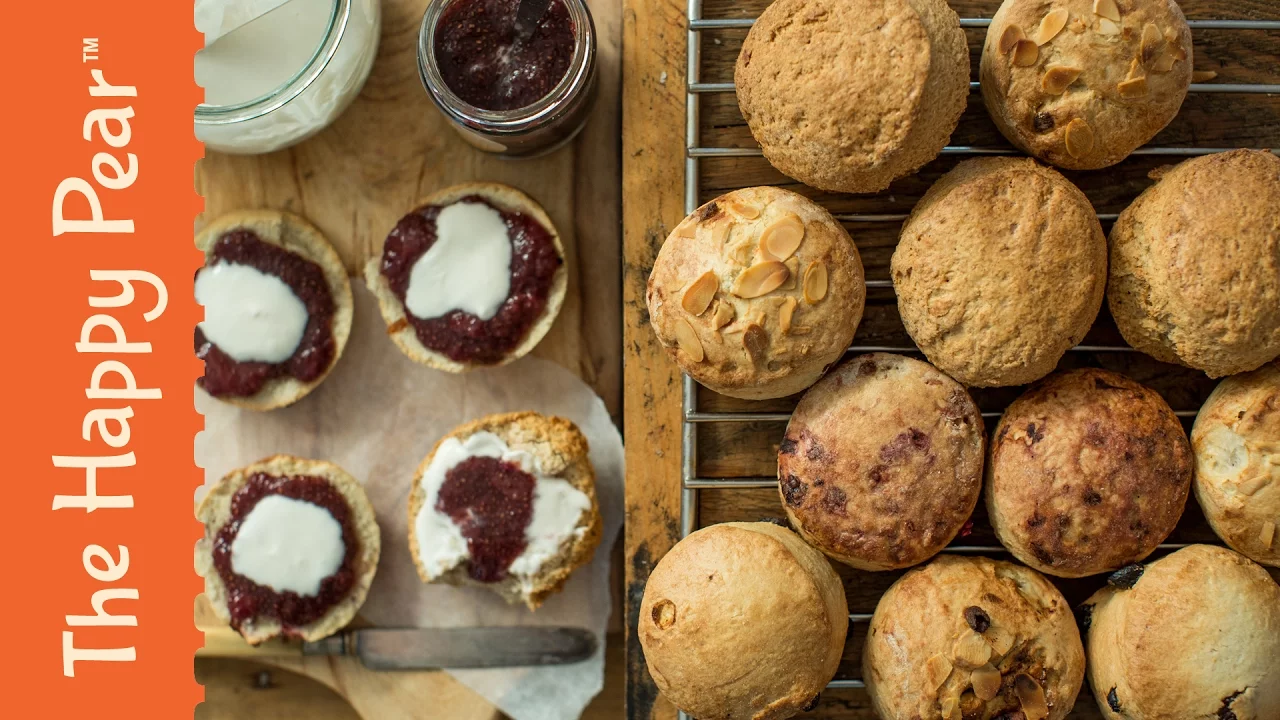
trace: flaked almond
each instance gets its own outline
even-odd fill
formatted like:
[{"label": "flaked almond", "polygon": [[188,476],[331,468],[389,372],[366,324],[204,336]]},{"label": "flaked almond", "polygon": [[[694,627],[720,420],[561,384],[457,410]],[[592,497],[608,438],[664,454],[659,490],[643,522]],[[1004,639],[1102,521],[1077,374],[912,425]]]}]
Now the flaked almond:
[{"label": "flaked almond", "polygon": [[999,693],[1002,682],[1001,672],[988,663],[974,670],[970,678],[970,683],[976,697],[985,702],[995,698]]},{"label": "flaked almond", "polygon": [[728,204],[729,209],[733,212],[748,220],[754,220],[760,216],[760,209],[754,206],[736,199],[732,199]]},{"label": "flaked almond", "polygon": [[1061,95],[1079,76],[1082,70],[1073,67],[1055,64],[1047,66],[1041,84],[1044,92],[1054,95]]},{"label": "flaked almond", "polygon": [[1186,60],[1188,56],[1186,48],[1178,42],[1176,38],[1168,41],[1167,51],[1171,53],[1176,60]]},{"label": "flaked almond", "polygon": [[1089,28],[1083,18],[1079,17],[1073,17],[1067,26],[1067,29],[1074,34],[1081,34]]},{"label": "flaked almond", "polygon": [[1170,45],[1165,48],[1151,65],[1152,70],[1157,73],[1164,73],[1169,72],[1177,61],[1176,57]]},{"label": "flaked almond", "polygon": [[991,649],[981,634],[966,630],[957,640],[953,646],[952,659],[955,665],[967,669],[975,669],[988,663],[991,655]]},{"label": "flaked almond", "polygon": [[807,268],[803,283],[803,295],[806,302],[812,305],[817,303],[824,299],[828,291],[828,271],[826,265],[820,261],[812,261]]},{"label": "flaked almond", "polygon": [[1000,55],[1006,54],[1016,46],[1019,41],[1024,39],[1025,35],[1023,31],[1019,26],[1013,25],[1009,25],[1004,30],[998,40],[997,45],[997,50]]},{"label": "flaked almond", "polygon": [[752,264],[756,248],[754,243],[747,242],[743,242],[734,249],[731,254],[731,258],[739,265],[746,267]]},{"label": "flaked almond", "polygon": [[690,323],[683,318],[678,318],[675,322],[673,329],[678,346],[688,357],[691,362],[698,363],[703,361],[705,357],[703,346],[696,332]]},{"label": "flaked almond", "polygon": [[765,330],[760,326],[756,324],[750,324],[745,328],[742,340],[744,348],[754,363],[758,364],[763,361],[769,342],[768,336]]},{"label": "flaked almond", "polygon": [[1121,20],[1120,11],[1114,0],[1095,0],[1092,12],[1101,17],[1117,23]]},{"label": "flaked almond", "polygon": [[948,697],[942,699],[940,703],[940,713],[943,720],[959,720],[961,717],[961,709],[959,705],[959,699],[956,697]]},{"label": "flaked almond", "polygon": [[1115,22],[1104,17],[1098,19],[1098,30],[1100,34],[1110,36],[1121,35],[1121,27]]},{"label": "flaked almond", "polygon": [[1171,26],[1164,30],[1164,37],[1166,41],[1171,44],[1176,44],[1178,40],[1179,34],[1177,30]]},{"label": "flaked almond", "polygon": [[694,316],[699,316],[709,307],[718,289],[718,279],[714,272],[708,271],[703,274],[692,283],[684,293],[681,303],[684,310]]},{"label": "flaked almond", "polygon": [[1147,82],[1145,77],[1138,77],[1118,83],[1117,90],[1120,96],[1129,99],[1138,98],[1146,96],[1148,92]]},{"label": "flaked almond", "polygon": [[779,323],[781,331],[785,334],[790,333],[794,312],[797,305],[797,300],[793,297],[786,297],[779,309]]},{"label": "flaked almond", "polygon": [[789,275],[789,271],[784,263],[775,261],[764,261],[751,266],[741,273],[735,281],[731,292],[736,296],[746,299],[760,297],[779,288],[786,280]]},{"label": "flaked almond", "polygon": [[997,662],[1007,654],[1013,646],[1015,642],[1015,636],[1008,630],[998,625],[992,625],[984,635],[992,649],[993,654],[991,658],[992,662]]},{"label": "flaked almond", "polygon": [[1202,83],[1210,81],[1217,77],[1216,71],[1193,71],[1191,78],[1191,82],[1196,83]]},{"label": "flaked almond", "polygon": [[1039,48],[1036,43],[1030,40],[1020,40],[1016,44],[1012,59],[1013,66],[1028,67],[1033,65],[1037,62],[1039,55]]},{"label": "flaked almond", "polygon": [[732,322],[735,315],[733,307],[729,304],[724,302],[717,302],[712,318],[712,327],[717,331]]},{"label": "flaked almond", "polygon": [[1089,154],[1093,148],[1095,139],[1092,128],[1083,119],[1075,118],[1067,126],[1065,132],[1065,146],[1068,153],[1075,158],[1081,158]]},{"label": "flaked almond", "polygon": [[763,260],[784,261],[791,257],[799,247],[803,239],[805,232],[804,224],[796,214],[787,214],[766,228],[761,234],[759,247],[761,256]]},{"label": "flaked almond", "polygon": [[696,237],[696,231],[697,227],[695,223],[683,223],[676,228],[676,235],[680,237],[691,238]]},{"label": "flaked almond", "polygon": [[1028,720],[1045,720],[1048,716],[1048,708],[1043,690],[1040,686],[1032,677],[1025,673],[1020,673],[1014,679],[1014,689],[1021,705],[1021,710]]},{"label": "flaked almond", "polygon": [[719,245],[725,244],[729,238],[732,227],[732,223],[726,219],[717,223],[712,226],[712,238],[715,243]]},{"label": "flaked almond", "polygon": [[1151,23],[1147,23],[1143,28],[1140,43],[1140,56],[1144,65],[1150,67],[1157,57],[1164,44],[1164,39],[1157,26]]},{"label": "flaked almond", "polygon": [[1263,473],[1241,481],[1237,485],[1238,492],[1245,496],[1253,496],[1259,490],[1266,485],[1270,483],[1270,474]]},{"label": "flaked almond", "polygon": [[1127,79],[1132,79],[1136,77],[1141,77],[1145,76],[1140,60],[1141,59],[1135,57],[1131,62],[1126,78]]},{"label": "flaked almond", "polygon": [[785,261],[785,265],[787,266],[789,273],[788,279],[783,285],[781,289],[789,291],[796,290],[800,276],[799,263],[799,259],[793,256]]},{"label": "flaked almond", "polygon": [[1068,10],[1060,8],[1049,13],[1043,18],[1036,32],[1031,39],[1038,45],[1044,45],[1053,39],[1065,26],[1069,17]]},{"label": "flaked almond", "polygon": [[[808,326],[793,326],[789,334],[798,336],[807,335],[812,332],[812,327]],[[801,355],[807,354],[807,350],[802,350]]]},{"label": "flaked almond", "polygon": [[1276,532],[1276,523],[1267,520],[1263,525],[1260,535],[1260,541],[1264,549],[1270,550],[1273,544]]},{"label": "flaked almond", "polygon": [[950,675],[953,669],[953,664],[943,654],[939,653],[931,657],[926,663],[926,675],[929,690],[935,690],[944,684]]}]

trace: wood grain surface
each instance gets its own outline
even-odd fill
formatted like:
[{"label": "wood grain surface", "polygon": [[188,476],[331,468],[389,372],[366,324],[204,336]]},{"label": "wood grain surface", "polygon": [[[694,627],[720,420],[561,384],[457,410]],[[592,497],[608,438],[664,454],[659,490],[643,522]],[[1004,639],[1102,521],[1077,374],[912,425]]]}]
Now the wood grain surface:
[{"label": "wood grain surface", "polygon": [[[681,375],[651,334],[645,306],[645,284],[657,252],[670,229],[683,218],[686,44],[685,3],[678,0],[628,0],[625,7],[623,107],[625,428],[628,452],[627,518],[628,718],[674,718],[674,709],[656,692],[635,636],[636,614],[649,571],[679,537],[680,497]],[[1176,119],[1152,141],[1151,145],[1280,148],[1280,95],[1190,94]],[[813,190],[779,174],[761,157],[701,159],[698,199],[701,203],[731,189],[763,184],[778,184],[813,198],[834,212],[906,213],[935,179],[955,165],[959,158],[941,157],[879,195],[839,195]],[[706,423],[698,426],[696,469],[698,477],[773,476],[782,423]],[[1194,68],[1218,72],[1217,83],[1280,83],[1280,31],[1194,30]],[[1176,410],[1195,410],[1216,384],[1200,372],[1161,363],[1138,353],[1068,354],[1061,367],[1100,366],[1120,371],[1158,390]],[[1084,190],[1100,213],[1119,212],[1149,183],[1148,172],[1177,158],[1139,157],[1102,171],[1064,173]],[[697,525],[783,516],[775,490],[701,490]],[[698,144],[704,147],[755,147],[732,93],[702,95]],[[892,290],[870,290],[868,306],[854,344],[912,347],[899,319]],[[885,280],[901,223],[847,224],[859,248],[868,278]],[[746,29],[702,32],[702,82],[732,82],[733,66]],[[1189,19],[1280,19],[1280,4],[1258,0],[1184,0],[1180,4]],[[839,565],[852,613],[872,612],[881,593],[902,573],[861,573]],[[975,91],[950,145],[1009,147],[987,116]],[[875,719],[864,690],[831,690],[808,718]],[[755,402],[733,400],[699,389],[699,410],[790,411],[798,398]],[[769,0],[703,0],[703,18],[756,17]],[[1193,500],[1169,542],[1217,542]],[[838,678],[857,678],[865,623],[853,626]],[[974,391],[983,410],[999,411],[1021,391],[1021,387]],[[1124,344],[1105,309],[1085,344]],[[951,0],[960,17],[991,17],[999,0]],[[1058,583],[1071,603],[1081,600],[1102,582],[1098,577]],[[980,506],[972,535],[963,544],[996,544]],[[1101,717],[1086,686],[1071,717],[1077,719]],[[984,30],[967,30],[975,81]]]}]

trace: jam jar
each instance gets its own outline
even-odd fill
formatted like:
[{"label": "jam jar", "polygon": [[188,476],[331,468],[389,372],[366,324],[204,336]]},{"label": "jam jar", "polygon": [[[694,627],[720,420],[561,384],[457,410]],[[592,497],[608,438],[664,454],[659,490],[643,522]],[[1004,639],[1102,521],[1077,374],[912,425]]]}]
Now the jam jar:
[{"label": "jam jar", "polygon": [[517,32],[515,16],[520,0],[432,0],[426,11],[419,36],[418,57],[421,79],[431,98],[465,140],[482,150],[514,157],[537,156],[551,151],[570,141],[584,126],[596,91],[596,40],[593,20],[584,0],[552,0],[535,29],[524,38]]}]

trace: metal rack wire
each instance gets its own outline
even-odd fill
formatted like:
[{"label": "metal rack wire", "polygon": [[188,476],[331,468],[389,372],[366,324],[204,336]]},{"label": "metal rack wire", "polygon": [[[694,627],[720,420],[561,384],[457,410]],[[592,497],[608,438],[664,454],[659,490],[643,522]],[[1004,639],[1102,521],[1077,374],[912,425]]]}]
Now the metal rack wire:
[{"label": "metal rack wire", "polygon": [[[685,176],[685,211],[690,214],[699,207],[700,160],[704,158],[757,157],[762,154],[758,147],[701,147],[700,142],[700,95],[735,92],[734,83],[705,83],[701,81],[701,38],[703,30],[750,29],[755,19],[707,19],[702,17],[702,0],[687,0],[686,145]],[[697,433],[699,425],[708,423],[787,422],[791,413],[767,412],[705,412],[698,409],[697,385],[687,374],[683,379],[682,406],[681,467],[682,475],[680,531],[683,538],[696,529],[699,491],[703,489],[739,489],[776,487],[778,481],[773,477],[704,478],[697,475]],[[1195,83],[1190,86],[1191,93],[1280,94],[1280,84]],[[1280,31],[1280,21],[1238,20],[1189,20],[1191,30],[1257,30]],[[1148,147],[1139,148],[1132,154],[1180,157],[1205,155],[1233,149],[1212,147]],[[905,221],[907,214],[859,214],[835,214],[837,221],[849,223],[891,223]],[[1004,147],[948,146],[941,153],[945,155],[1012,155],[1020,152]],[[1008,552],[1000,545],[951,545],[943,552],[973,554],[1002,554]],[[1127,346],[1080,345],[1071,350],[1080,353],[1131,353],[1137,351]],[[917,348],[855,345],[848,350],[852,353],[878,352],[917,353]],[[864,688],[864,682],[854,679],[837,679],[828,684],[827,689]],[[986,28],[991,22],[985,18],[961,18],[960,25],[965,28]],[[867,288],[893,289],[891,280],[867,280]],[[865,623],[871,619],[871,614],[850,614],[850,623]],[[1159,545],[1160,550],[1175,550],[1186,546],[1180,542]],[[1197,410],[1180,410],[1175,413],[1182,418],[1194,417]],[[1117,214],[1098,214],[1101,221],[1114,221]],[[984,418],[999,418],[1001,412],[982,412]],[[980,83],[970,82],[971,91],[977,91]],[[681,710],[679,720],[689,720],[689,716]]]}]

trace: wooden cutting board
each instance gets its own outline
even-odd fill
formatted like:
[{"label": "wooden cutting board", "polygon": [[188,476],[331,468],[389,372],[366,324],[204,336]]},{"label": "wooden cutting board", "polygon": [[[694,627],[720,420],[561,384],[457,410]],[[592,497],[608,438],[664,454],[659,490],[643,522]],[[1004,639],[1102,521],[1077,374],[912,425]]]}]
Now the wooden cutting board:
[{"label": "wooden cutting board", "polygon": [[[538,160],[508,160],[480,152],[461,140],[434,107],[420,83],[416,63],[417,36],[427,0],[382,0],[382,35],[377,61],[359,98],[330,128],[299,146],[270,155],[251,157],[209,153],[197,166],[196,187],[207,203],[198,225],[229,211],[251,208],[290,210],[316,223],[334,245],[355,278],[398,219],[430,192],[457,182],[476,180],[503,182],[525,191],[544,206],[563,238],[570,274],[568,293],[558,321],[534,353],[574,371],[602,397],[615,419],[621,414],[619,235],[619,99],[622,8],[618,0],[590,0],[598,41],[598,100],[586,128],[573,144]],[[372,673],[350,659],[310,658],[266,661],[314,679],[334,689],[366,720],[438,717],[487,719],[497,714],[489,704],[444,673]],[[292,716],[291,708],[262,709],[262,717]],[[204,627],[218,620],[198,606],[197,624]],[[621,693],[620,681],[605,692]]]}]

